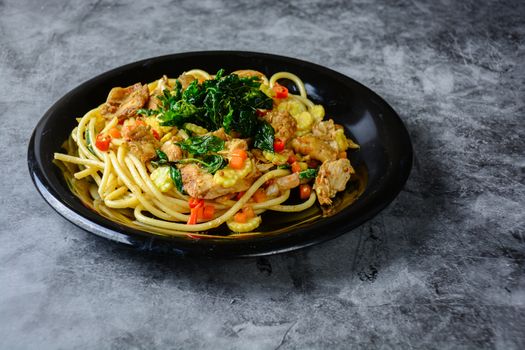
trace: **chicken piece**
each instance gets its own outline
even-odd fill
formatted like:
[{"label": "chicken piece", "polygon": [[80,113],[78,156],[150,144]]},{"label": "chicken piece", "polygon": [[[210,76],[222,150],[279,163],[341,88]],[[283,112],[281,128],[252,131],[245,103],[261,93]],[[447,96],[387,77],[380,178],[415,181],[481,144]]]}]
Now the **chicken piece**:
[{"label": "chicken piece", "polygon": [[242,139],[235,138],[225,142],[225,149],[227,152],[227,154],[231,154],[234,150],[239,149],[241,149],[247,151],[248,149],[248,144],[246,140]]},{"label": "chicken piece", "polygon": [[177,79],[181,84],[183,90],[184,90],[195,80],[197,80],[193,75],[185,74],[181,74]]},{"label": "chicken piece", "polygon": [[341,128],[341,126],[334,123],[332,119],[328,119],[330,120],[320,122],[315,124],[312,129],[312,134],[317,137],[324,140],[334,140],[335,138],[335,134],[337,127]]},{"label": "chicken piece", "polygon": [[174,142],[174,138],[172,138],[172,139],[165,142],[161,147],[161,151],[165,153],[168,158],[169,161],[173,162],[182,159],[183,153],[181,148]]},{"label": "chicken piece", "polygon": [[286,111],[281,111],[275,110],[269,112],[263,116],[263,119],[270,123],[275,131],[275,138],[281,139],[282,141],[286,143],[288,139],[293,137],[297,129],[297,123],[295,119]]},{"label": "chicken piece", "polygon": [[330,205],[332,202],[331,198],[335,196],[338,191],[343,191],[345,188],[347,183],[354,171],[348,159],[337,159],[339,160],[328,161],[323,163],[320,168],[313,187],[316,192],[320,205]]},{"label": "chicken piece", "polygon": [[296,153],[299,153],[303,155],[309,155],[310,158],[318,160],[322,162],[333,160],[337,158],[338,151],[329,142],[312,135],[307,135],[299,137],[292,139],[292,147]]},{"label": "chicken piece", "polygon": [[247,177],[240,180],[232,187],[225,188],[219,185],[214,185],[206,194],[203,198],[206,199],[213,199],[227,194],[239,192],[248,190],[256,179],[256,177],[252,176]]},{"label": "chicken piece", "polygon": [[196,198],[204,198],[204,195],[214,186],[213,179],[213,175],[200,168],[197,164],[187,164],[180,168],[181,175],[184,189],[191,197]]},{"label": "chicken piece", "polygon": [[120,121],[136,115],[137,110],[144,107],[149,98],[149,93],[148,86],[138,83],[125,88],[117,87],[112,89],[109,94],[106,103],[101,107],[100,112],[106,118],[111,119],[116,116]]},{"label": "chicken piece", "polygon": [[239,180],[234,186],[225,188],[214,182],[214,176],[195,164],[187,164],[180,168],[184,189],[193,198],[214,199],[228,194],[248,190],[260,173],[256,170],[244,178]]},{"label": "chicken piece", "polygon": [[345,135],[343,126],[334,123],[331,119],[326,121],[322,121],[314,125],[312,129],[312,134],[330,143],[333,148],[338,150],[339,152],[343,152],[350,148],[355,149],[360,147],[351,140],[347,139],[346,135]]},{"label": "chicken piece", "polygon": [[231,139],[231,137],[225,132],[223,127],[220,128],[212,132],[211,131],[211,135],[215,136],[225,141],[227,141]]},{"label": "chicken piece", "polygon": [[148,109],[158,109],[160,102],[157,96],[161,96],[166,89],[171,90],[172,88],[166,75],[165,75],[158,81],[157,86],[153,92],[152,91],[151,96],[149,99],[147,106]]},{"label": "chicken piece", "polygon": [[123,138],[127,143],[129,147],[131,152],[140,159],[144,163],[156,157],[156,150],[159,146],[159,142],[155,138],[152,133],[149,126],[139,125],[135,125],[123,128]]},{"label": "chicken piece", "polygon": [[292,174],[282,177],[278,178],[275,182],[279,188],[279,189],[283,191],[286,190],[299,186],[300,184],[299,174],[297,173],[292,173]]}]

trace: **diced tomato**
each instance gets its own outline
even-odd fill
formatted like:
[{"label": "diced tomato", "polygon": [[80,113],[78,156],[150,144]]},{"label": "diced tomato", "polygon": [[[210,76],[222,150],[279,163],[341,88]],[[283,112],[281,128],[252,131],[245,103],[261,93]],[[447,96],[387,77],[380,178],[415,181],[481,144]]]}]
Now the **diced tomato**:
[{"label": "diced tomato", "polygon": [[213,205],[205,205],[203,209],[203,212],[202,219],[207,220],[211,220],[214,218],[215,208]]},{"label": "diced tomato", "polygon": [[238,211],[234,216],[234,221],[236,221],[238,223],[246,223],[247,219],[246,213],[242,212],[244,211]]},{"label": "diced tomato", "polygon": [[311,193],[311,186],[308,184],[301,184],[299,188],[300,196],[301,199],[304,200],[308,199],[310,197]]},{"label": "diced tomato", "polygon": [[246,193],[245,191],[242,191],[238,192],[235,198],[236,200],[240,200],[244,195]]},{"label": "diced tomato", "polygon": [[247,206],[243,208],[243,213],[246,214],[246,218],[249,219],[256,217],[252,207],[251,206]]},{"label": "diced tomato", "polygon": [[281,85],[277,84],[275,84],[273,88],[275,94],[275,98],[279,99],[283,99],[288,97],[288,89],[285,87]]},{"label": "diced tomato", "polygon": [[191,197],[188,202],[190,208],[196,208],[204,206],[204,199],[200,199]]},{"label": "diced tomato", "polygon": [[121,138],[121,133],[119,129],[115,127],[112,127],[108,132],[109,135],[114,138]]},{"label": "diced tomato", "polygon": [[160,135],[158,131],[154,129],[152,129],[152,133],[154,137],[156,140],[160,140]]},{"label": "diced tomato", "polygon": [[288,164],[292,164],[297,161],[297,160],[296,156],[292,154],[293,155],[290,155],[287,161]]},{"label": "diced tomato", "polygon": [[256,203],[265,202],[267,197],[265,191],[262,189],[260,188],[254,193],[253,198]]},{"label": "diced tomato", "polygon": [[110,148],[109,147],[111,140],[111,136],[108,135],[98,134],[96,138],[95,144],[98,149],[102,151],[106,151]]},{"label": "diced tomato", "polygon": [[313,159],[311,159],[307,161],[307,164],[309,168],[318,168],[320,164],[319,162]]},{"label": "diced tomato", "polygon": [[284,150],[285,146],[285,145],[284,141],[278,138],[275,138],[273,146],[275,152],[282,152]]},{"label": "diced tomato", "polygon": [[192,208],[190,214],[190,216],[187,223],[188,225],[192,225],[197,223],[198,215],[198,208]]},{"label": "diced tomato", "polygon": [[291,164],[291,168],[292,172],[297,173],[301,171],[301,168],[298,162],[297,161]]},{"label": "diced tomato", "polygon": [[235,157],[239,157],[243,159],[244,160],[246,160],[248,156],[246,151],[242,149],[236,149],[232,151],[232,156]]},{"label": "diced tomato", "polygon": [[238,170],[243,168],[244,166],[244,159],[238,156],[235,156],[231,158],[229,162],[229,166],[233,169],[237,169]]},{"label": "diced tomato", "polygon": [[201,206],[194,208],[197,212],[197,218],[198,220],[203,219],[204,207],[205,206]]},{"label": "diced tomato", "polygon": [[135,121],[135,125],[139,126],[140,125],[145,126],[147,125],[146,122],[145,123],[142,119],[138,119]]}]

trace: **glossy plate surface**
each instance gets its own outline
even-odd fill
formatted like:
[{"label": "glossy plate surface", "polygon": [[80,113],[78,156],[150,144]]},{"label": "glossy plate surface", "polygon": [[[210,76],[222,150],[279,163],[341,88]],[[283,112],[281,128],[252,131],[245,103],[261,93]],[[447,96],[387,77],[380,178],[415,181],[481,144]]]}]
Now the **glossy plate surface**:
[{"label": "glossy plate surface", "polygon": [[[46,112],[34,130],[28,149],[28,165],[34,184],[45,200],[59,213],[71,222],[88,231],[103,237],[149,251],[213,257],[242,257],[273,254],[298,249],[330,239],[347,232],[371,218],[392,201],[401,190],[409,175],[412,164],[412,149],[408,132],[396,112],[379,96],[361,84],[339,73],[321,66],[292,58],[268,54],[233,51],[208,51],[177,54],[147,59],[120,67],[100,75],[82,84],[65,95]],[[352,163],[367,179],[366,188],[359,198],[351,204],[347,194],[340,194],[330,213],[323,213],[318,206],[303,213],[290,214],[270,212],[263,214],[263,224],[259,229],[264,234],[236,240],[222,239],[199,239],[162,237],[115,223],[85,207],[69,190],[59,170],[52,162],[54,152],[59,152],[62,144],[76,124],[75,118],[104,102],[110,89],[117,86],[126,86],[139,82],[145,83],[153,81],[164,75],[175,77],[192,68],[200,68],[212,73],[223,67],[228,72],[240,69],[256,69],[269,76],[280,71],[289,71],[299,76],[304,82],[310,99],[325,106],[327,117],[345,126],[347,134],[362,147],[357,151],[349,152]]]}]

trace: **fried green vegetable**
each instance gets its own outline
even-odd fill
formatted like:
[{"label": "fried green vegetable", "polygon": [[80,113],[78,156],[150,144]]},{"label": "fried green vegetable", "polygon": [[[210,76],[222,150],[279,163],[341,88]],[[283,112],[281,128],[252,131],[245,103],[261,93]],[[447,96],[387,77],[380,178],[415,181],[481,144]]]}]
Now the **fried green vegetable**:
[{"label": "fried green vegetable", "polygon": [[140,109],[138,113],[147,116],[157,115],[163,126],[176,126],[180,128],[186,123],[192,123],[210,130],[216,130],[223,127],[227,133],[235,132],[244,138],[253,138],[255,147],[269,151],[273,151],[273,127],[259,119],[256,112],[259,109],[271,109],[274,101],[259,89],[261,82],[258,77],[240,77],[235,74],[224,75],[224,70],[220,69],[214,79],[207,80],[201,83],[195,80],[183,91],[179,80],[172,91],[164,90],[162,95],[157,97],[160,103],[157,110]]}]

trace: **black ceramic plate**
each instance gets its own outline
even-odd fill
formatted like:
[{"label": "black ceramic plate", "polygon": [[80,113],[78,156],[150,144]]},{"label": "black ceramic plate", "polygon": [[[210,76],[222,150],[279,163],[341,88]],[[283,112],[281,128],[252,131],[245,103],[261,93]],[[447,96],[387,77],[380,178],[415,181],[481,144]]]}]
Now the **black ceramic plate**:
[{"label": "black ceramic plate", "polygon": [[[268,54],[232,51],[210,51],[176,54],[148,59],[123,66],[100,75],[82,84],[65,95],[46,112],[34,130],[28,149],[28,165],[34,184],[47,202],[60,214],[83,229],[103,237],[149,251],[217,257],[240,257],[265,255],[289,251],[312,245],[330,239],[347,232],[371,218],[392,201],[402,188],[408,177],[412,163],[412,148],[408,133],[396,112],[379,96],[361,84],[339,73],[321,66],[292,58]],[[296,74],[304,81],[310,98],[324,105],[328,116],[346,128],[349,135],[361,146],[360,150],[351,153],[352,164],[368,175],[366,189],[356,201],[350,205],[344,194],[340,195],[330,215],[322,216],[318,206],[305,214],[292,214],[272,213],[263,218],[263,225],[259,228],[264,234],[248,238],[232,240],[214,239],[167,238],[121,225],[109,220],[84,206],[69,190],[59,170],[52,162],[54,152],[60,151],[60,147],[76,123],[74,118],[82,115],[104,101],[110,89],[116,86],[127,86],[137,82],[151,82],[165,74],[173,78],[192,68],[200,68],[212,73],[223,67],[227,72],[247,68],[261,71],[268,76],[279,71],[288,71]]]}]

